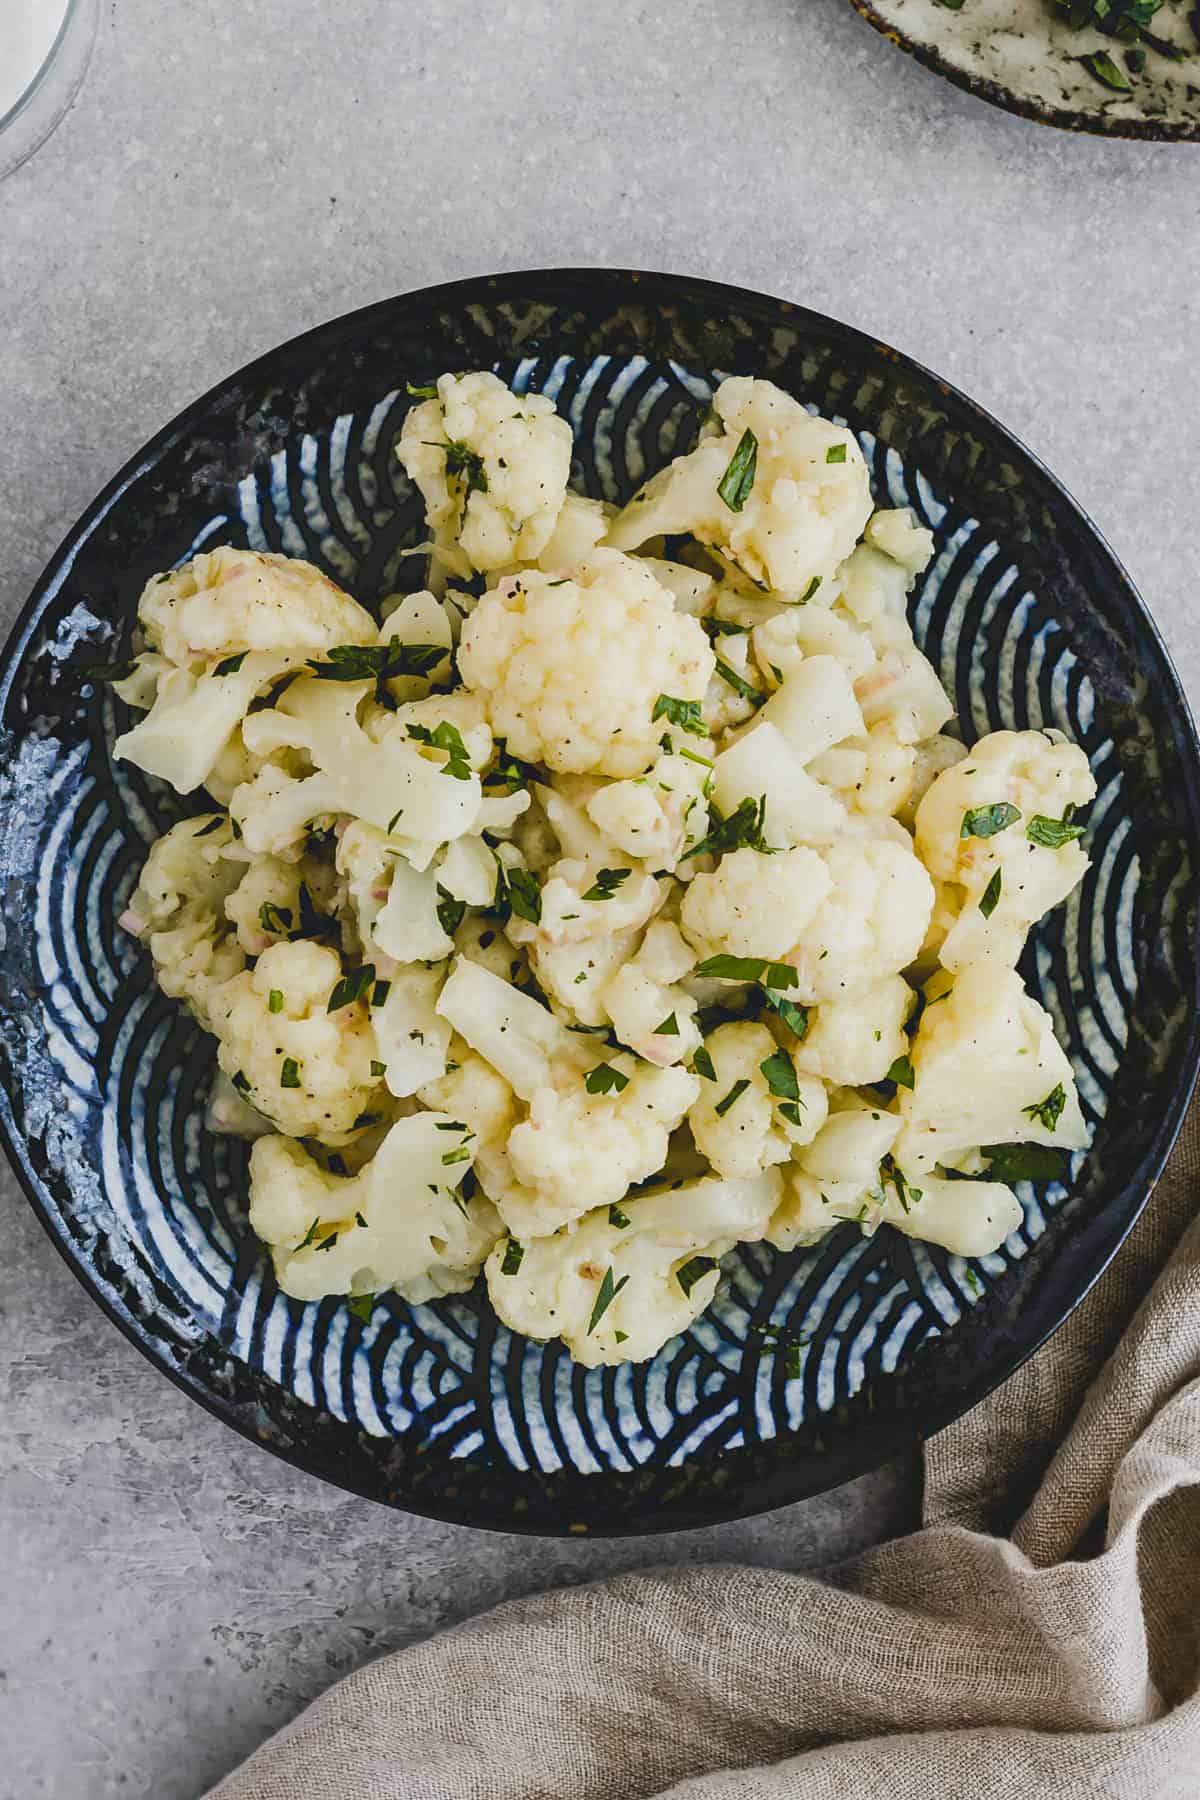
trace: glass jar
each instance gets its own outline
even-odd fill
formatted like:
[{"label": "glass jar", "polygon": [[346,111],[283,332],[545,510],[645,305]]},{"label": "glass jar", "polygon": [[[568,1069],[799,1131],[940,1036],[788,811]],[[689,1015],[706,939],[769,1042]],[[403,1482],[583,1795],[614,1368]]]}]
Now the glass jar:
[{"label": "glass jar", "polygon": [[[100,0],[69,0],[51,46],[26,85],[0,116],[0,179],[14,171],[48,138],[69,108],[83,80],[94,43]],[[10,0],[0,0],[0,7],[7,6]],[[0,34],[0,55],[5,50]]]}]

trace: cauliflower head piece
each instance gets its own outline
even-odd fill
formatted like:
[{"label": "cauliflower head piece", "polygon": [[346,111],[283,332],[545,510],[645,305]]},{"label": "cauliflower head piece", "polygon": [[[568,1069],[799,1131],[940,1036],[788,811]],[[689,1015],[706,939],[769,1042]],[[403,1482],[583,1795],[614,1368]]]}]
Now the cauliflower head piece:
[{"label": "cauliflower head piece", "polygon": [[945,998],[926,1006],[912,1044],[913,1088],[901,1092],[900,1105],[904,1128],[894,1153],[905,1173],[915,1176],[940,1164],[954,1169],[965,1155],[985,1145],[1030,1142],[1071,1150],[1086,1147],[1090,1135],[1081,1111],[1070,1061],[1055,1037],[1051,1017],[1025,990],[1017,972],[990,962],[960,969]]},{"label": "cauliflower head piece", "polygon": [[712,402],[720,430],[655,475],[622,511],[609,532],[609,543],[631,551],[656,536],[688,532],[724,553],[751,580],[792,600],[809,596],[852,551],[873,510],[867,468],[855,436],[844,428],[808,414],[801,404],[768,381],[733,376],[719,386]]},{"label": "cauliflower head piece", "polygon": [[661,695],[684,703],[702,700],[714,667],[712,650],[699,623],[674,609],[670,596],[640,563],[613,550],[601,548],[570,577],[555,580],[534,570],[508,579],[484,595],[463,628],[458,662],[466,686],[484,695],[493,727],[516,756],[562,772],[594,772],[618,778],[638,775],[654,761],[664,727],[652,716]]},{"label": "cauliflower head piece", "polygon": [[507,1150],[515,1175],[528,1194],[499,1203],[509,1229],[520,1237],[547,1235],[595,1207],[621,1202],[629,1187],[657,1173],[666,1162],[669,1136],[683,1120],[699,1091],[699,1079],[678,1066],[661,1068],[639,1063],[632,1056],[620,1054],[571,1083],[539,1089],[530,1102],[529,1117],[512,1130]]},{"label": "cauliflower head piece", "polygon": [[745,1180],[704,1179],[645,1195],[588,1215],[576,1228],[537,1238],[501,1240],[491,1253],[487,1266],[488,1292],[499,1318],[512,1329],[538,1339],[561,1337],[574,1359],[587,1366],[647,1360],[694,1321],[713,1300],[720,1277],[719,1261],[736,1243],[760,1238],[781,1195],[781,1176],[773,1169]]},{"label": "cauliflower head piece", "polygon": [[260,956],[253,970],[239,973],[211,994],[208,1024],[218,1038],[218,1063],[246,1099],[282,1132],[336,1146],[346,1142],[372,1118],[372,1109],[379,1096],[379,1079],[371,1067],[376,1058],[376,1040],[364,1006],[359,999],[330,1013],[329,1005],[343,972],[336,952],[306,939],[275,943]]},{"label": "cauliflower head piece", "polygon": [[552,537],[565,499],[573,446],[571,427],[557,415],[552,401],[540,394],[516,395],[492,373],[478,372],[439,377],[436,395],[409,409],[396,449],[400,462],[421,491],[434,537],[456,543],[474,569],[488,571],[539,557]]},{"label": "cauliflower head piece", "polygon": [[742,1178],[790,1159],[795,1146],[810,1142],[824,1123],[829,1104],[822,1081],[809,1075],[799,1076],[789,1052],[779,1047],[765,1024],[737,1020],[720,1026],[704,1041],[714,1077],[704,1079],[688,1117],[695,1144],[718,1174]]},{"label": "cauliflower head piece", "polygon": [[503,1228],[493,1206],[477,1191],[468,1199],[461,1190],[473,1163],[472,1135],[451,1115],[428,1110],[400,1119],[391,1127],[375,1155],[356,1176],[330,1174],[296,1142],[281,1136],[260,1137],[251,1154],[250,1223],[270,1247],[280,1288],[295,1299],[316,1300],[332,1294],[373,1295],[390,1288],[414,1304],[469,1289]]},{"label": "cauliflower head piece", "polygon": [[1071,894],[1090,862],[1077,839],[1082,828],[1071,823],[1074,810],[1093,799],[1097,785],[1081,748],[1036,731],[1001,731],[981,738],[963,758],[936,775],[916,810],[915,847],[934,877],[948,885],[948,900],[957,902],[957,915],[940,948],[940,959],[949,970],[984,961],[1015,965],[1032,923]]},{"label": "cauliflower head piece", "polygon": [[242,971],[246,959],[226,915],[226,905],[246,873],[245,864],[226,855],[234,841],[228,818],[220,814],[203,814],[180,822],[153,844],[121,923],[148,946],[160,987],[170,998],[183,1000],[201,1023],[208,1023],[211,998],[224,983]]},{"label": "cauliflower head piece", "polygon": [[820,852],[799,846],[774,856],[746,848],[724,855],[714,872],[695,875],[685,891],[679,920],[684,935],[704,958],[724,953],[773,961],[788,957],[798,943],[805,940],[810,924],[830,896],[831,878]]}]

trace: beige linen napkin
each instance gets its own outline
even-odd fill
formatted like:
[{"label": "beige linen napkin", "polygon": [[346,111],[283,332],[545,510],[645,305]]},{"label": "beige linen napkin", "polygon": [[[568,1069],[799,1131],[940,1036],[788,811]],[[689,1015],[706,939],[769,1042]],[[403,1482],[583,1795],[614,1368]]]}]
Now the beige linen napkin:
[{"label": "beige linen napkin", "polygon": [[[214,1791],[213,1800],[692,1800],[1118,1800],[1200,1800],[1200,1102],[1144,1215],[1106,1276],[1046,1347],[984,1404],[927,1444],[924,1528],[815,1579],[745,1568],[667,1570],[509,1604],[430,1641],[380,1660],[342,1681]],[[1031,1494],[1009,1537],[988,1535]]]}]

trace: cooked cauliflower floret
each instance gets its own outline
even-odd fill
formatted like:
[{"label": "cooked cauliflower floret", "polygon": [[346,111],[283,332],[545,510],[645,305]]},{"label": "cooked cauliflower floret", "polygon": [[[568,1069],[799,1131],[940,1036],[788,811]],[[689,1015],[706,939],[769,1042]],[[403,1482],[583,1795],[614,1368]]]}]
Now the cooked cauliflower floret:
[{"label": "cooked cauliflower floret", "polygon": [[619,1053],[607,1066],[607,1089],[590,1092],[582,1076],[557,1089],[545,1087],[533,1095],[528,1119],[513,1129],[507,1148],[516,1177],[530,1191],[527,1201],[500,1203],[509,1230],[519,1237],[546,1235],[595,1207],[620,1202],[629,1187],[658,1172],[666,1160],[669,1135],[682,1121],[700,1089],[697,1077],[678,1067],[654,1068]]},{"label": "cooked cauliflower floret", "polygon": [[712,402],[721,427],[720,435],[703,438],[695,450],[662,469],[616,518],[608,540],[622,549],[635,549],[653,536],[686,532],[722,550],[752,579],[795,600],[807,595],[815,582],[826,581],[854,547],[872,511],[867,468],[853,433],[807,413],[801,404],[768,381],[733,376],[720,385]]},{"label": "cooked cauliflower floret", "polygon": [[219,1065],[255,1108],[286,1134],[338,1145],[352,1134],[370,1108],[379,1084],[371,1066],[376,1054],[375,1038],[364,1007],[359,1001],[329,1013],[328,1004],[343,972],[336,952],[308,940],[272,944],[259,958],[253,970],[238,974],[212,993],[209,1002],[210,1027],[217,1036]]},{"label": "cooked cauliflower floret", "polygon": [[841,835],[846,827],[846,809],[841,800],[811,775],[779,729],[768,721],[761,721],[717,757],[713,774],[713,797],[724,815],[731,816],[746,799],[765,803],[763,831],[771,845],[781,847],[826,843]]},{"label": "cooked cauliflower floret", "polygon": [[779,1048],[766,1025],[740,1021],[722,1025],[705,1040],[716,1081],[705,1078],[687,1117],[698,1149],[719,1174],[741,1178],[789,1159],[795,1145],[810,1142],[824,1122],[828,1102],[822,1082],[810,1076],[798,1076],[788,1052]]},{"label": "cooked cauliflower floret", "polygon": [[398,458],[424,497],[434,538],[456,543],[474,569],[487,571],[539,556],[552,535],[565,497],[574,440],[569,424],[557,415],[552,401],[540,394],[516,395],[490,371],[440,376],[436,396],[411,407],[405,419],[397,448]]},{"label": "cooked cauliflower floret", "polygon": [[788,958],[797,968],[799,984],[794,997],[806,1004],[832,1001],[869,987],[908,966],[920,950],[933,906],[933,883],[906,842],[870,839],[835,843],[812,854],[821,857],[825,873],[825,895]]},{"label": "cooked cauliflower floret", "polygon": [[460,955],[438,999],[437,1011],[473,1049],[498,1071],[521,1098],[531,1100],[544,1089],[581,1083],[584,1072],[597,1060],[586,1037],[573,1033],[533,997],[521,992],[506,979]]},{"label": "cooked cauliflower floret", "polygon": [[179,668],[193,670],[243,652],[268,652],[282,659],[282,667],[297,667],[337,646],[374,644],[378,628],[368,613],[311,564],[296,558],[223,546],[197,556],[174,571],[150,579],[138,603],[138,620],[148,644]]},{"label": "cooked cauliflower floret", "polygon": [[451,748],[414,739],[400,712],[375,721],[370,735],[357,718],[371,684],[312,678],[296,680],[280,697],[276,707],[253,714],[242,727],[246,743],[253,751],[269,751],[284,745],[305,751],[318,772],[298,780],[270,764],[232,797],[230,811],[241,827],[247,850],[288,855],[312,820],[325,821],[344,812],[386,833],[416,870],[427,870],[439,846],[483,826],[480,776]]},{"label": "cooked cauliflower floret", "polygon": [[364,1295],[391,1288],[414,1304],[469,1289],[502,1228],[491,1202],[477,1192],[469,1200],[459,1191],[474,1158],[473,1140],[450,1115],[430,1110],[401,1119],[392,1126],[374,1156],[357,1175],[348,1178],[327,1172],[298,1144],[281,1136],[260,1138],[251,1154],[250,1220],[255,1230],[271,1247],[278,1282],[283,1291],[296,1299],[313,1300],[332,1294]]},{"label": "cooked cauliflower floret", "polygon": [[641,564],[612,550],[597,550],[571,577],[556,581],[536,571],[506,580],[485,595],[463,628],[458,664],[467,686],[485,695],[493,726],[514,755],[562,771],[594,771],[616,777],[639,775],[654,758],[663,726],[651,717],[660,695],[684,701],[702,699],[713,667],[712,651],[699,623],[675,611],[670,596]]},{"label": "cooked cauliflower floret", "polygon": [[450,1024],[437,1012],[437,1003],[445,978],[445,965],[413,963],[396,967],[373,988],[371,996],[371,1019],[377,1050],[377,1061],[382,1063],[387,1089],[396,1098],[407,1098],[445,1073],[451,1036]]},{"label": "cooked cauliflower floret", "polygon": [[201,1023],[206,1023],[212,992],[243,969],[245,958],[225,914],[225,904],[245,873],[245,865],[224,855],[233,841],[229,821],[221,815],[207,814],[183,820],[153,844],[121,923],[149,947],[159,985],[169,997],[185,1001]]},{"label": "cooked cauliflower floret", "polygon": [[975,1258],[993,1253],[1022,1222],[1022,1208],[1009,1188],[999,1183],[923,1176],[917,1187],[890,1173],[866,1185],[824,1183],[798,1167],[787,1174],[785,1198],[772,1219],[766,1234],[768,1241],[781,1251],[815,1243],[838,1225],[851,1220],[867,1234],[887,1223],[909,1236],[940,1245],[955,1254]]},{"label": "cooked cauliflower floret", "polygon": [[368,824],[354,822],[342,833],[336,853],[338,870],[345,876],[365,957],[372,958],[380,953],[399,962],[437,961],[450,955],[455,946],[438,913],[445,906],[436,869],[416,870],[396,850],[387,834]]},{"label": "cooked cauliflower floret", "polygon": [[897,741],[887,724],[875,725],[861,738],[850,738],[813,759],[808,771],[810,778],[819,778],[844,806],[869,817],[891,816],[903,808],[910,793],[916,766],[915,747]]},{"label": "cooked cauliflower floret", "polygon": [[834,656],[816,655],[805,658],[785,671],[782,683],[758,713],[760,723],[770,723],[780,732],[801,764],[807,764],[837,743],[866,734],[866,726],[848,673]]},{"label": "cooked cauliflower floret", "polygon": [[917,523],[914,513],[908,508],[883,509],[875,513],[866,526],[865,537],[869,543],[913,574],[921,573],[932,559],[934,550],[933,532]]},{"label": "cooked cauliflower floret", "polygon": [[914,1088],[901,1091],[900,1105],[905,1127],[894,1154],[907,1174],[915,1175],[939,1163],[952,1169],[967,1152],[989,1144],[1033,1142],[1071,1150],[1085,1147],[1090,1137],[1079,1106],[1071,1063],[1054,1035],[1051,1017],[1026,991],[1017,972],[991,964],[978,964],[959,970],[946,997],[926,1007],[911,1047]]},{"label": "cooked cauliflower floret", "polygon": [[242,878],[225,902],[225,915],[236,927],[239,943],[248,956],[257,956],[270,945],[312,926],[318,917],[329,918],[335,907],[335,879],[333,871],[315,857],[306,855],[298,862],[286,862],[267,855],[244,866]]},{"label": "cooked cauliflower floret", "polygon": [[912,990],[900,975],[893,975],[844,998],[820,1005],[808,1014],[808,1029],[794,1056],[797,1067],[836,1085],[850,1087],[883,1082],[896,1059],[908,1055],[909,1041],[903,1029],[916,999]]},{"label": "cooked cauliflower floret", "polygon": [[711,1304],[720,1278],[719,1259],[737,1243],[760,1238],[778,1202],[782,1183],[774,1169],[745,1181],[706,1179],[626,1200],[615,1220],[607,1209],[593,1213],[571,1231],[497,1244],[486,1265],[489,1294],[501,1322],[536,1339],[561,1337],[574,1359],[588,1366],[648,1359]]},{"label": "cooked cauliflower floret", "polygon": [[664,750],[641,777],[602,784],[587,803],[587,814],[602,834],[627,855],[642,860],[654,871],[677,872],[682,858],[709,830],[707,791],[714,764],[714,747],[708,739],[694,739],[680,732],[662,734],[671,748]]},{"label": "cooked cauliflower floret", "polygon": [[981,960],[1013,965],[1021,954],[1030,925],[1072,892],[1089,865],[1070,814],[1093,798],[1097,787],[1082,749],[1035,731],[994,733],[979,740],[964,758],[935,777],[916,813],[916,848],[936,879],[952,885],[951,902],[957,901],[958,916],[939,951],[944,965],[953,970]]},{"label": "cooked cauliflower floret", "polygon": [[540,570],[553,575],[569,574],[586,560],[605,538],[616,510],[611,504],[568,492],[563,501],[552,532],[536,558]]},{"label": "cooked cauliflower floret", "polygon": [[661,1067],[688,1060],[702,1039],[694,1021],[696,1002],[677,982],[692,969],[696,957],[673,923],[657,921],[648,928],[641,948],[615,972],[602,991],[602,1004],[618,1038],[642,1058]]},{"label": "cooked cauliflower floret", "polygon": [[795,848],[770,857],[746,848],[724,855],[714,873],[697,875],[687,887],[681,906],[681,926],[684,934],[704,959],[720,954],[781,960],[806,938],[811,921],[830,893],[830,876],[819,852],[806,848]]}]

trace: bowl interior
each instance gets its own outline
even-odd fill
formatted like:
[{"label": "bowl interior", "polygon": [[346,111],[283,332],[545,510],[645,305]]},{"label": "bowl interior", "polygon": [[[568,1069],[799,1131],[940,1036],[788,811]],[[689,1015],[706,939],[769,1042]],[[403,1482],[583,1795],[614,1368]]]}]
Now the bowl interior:
[{"label": "bowl interior", "polygon": [[[662,1530],[777,1505],[859,1473],[960,1413],[1020,1361],[1070,1309],[1129,1229],[1177,1127],[1195,1068],[1197,753],[1189,715],[1153,627],[1104,544],[1036,462],[969,402],[881,345],[784,303],[674,278],[570,272],[465,283],[384,303],[284,346],[197,403],[124,470],[66,541],[12,637],[2,675],[7,751],[0,836],[4,937],[0,955],[0,1120],[30,1197],[65,1254],[125,1331],[196,1398],[282,1455],[373,1498],[467,1522],[540,1532]],[[1095,1140],[1066,1185],[1023,1186],[1024,1225],[997,1254],[972,1264],[884,1229],[868,1240],[846,1224],[812,1251],[782,1256],[752,1245],[731,1256],[718,1304],[645,1366],[589,1371],[498,1326],[481,1292],[416,1308],[391,1297],[364,1323],[335,1302],[302,1305],[282,1297],[245,1219],[245,1148],[203,1128],[212,1044],[155,989],[143,952],[117,925],[150,840],[192,806],[108,754],[121,704],[82,681],[82,665],[123,655],[138,591],[152,572],[223,540],[310,558],[368,603],[419,580],[422,511],[392,452],[412,381],[480,365],[551,395],[576,432],[575,486],[617,500],[692,439],[716,379],[729,372],[765,374],[859,434],[880,504],[911,505],[936,534],[937,556],[912,597],[916,636],[941,672],[968,737],[1001,727],[1056,726],[1086,748],[1099,786],[1086,839],[1093,863],[1079,892],[1034,933],[1022,970],[1070,1052]]]},{"label": "bowl interior", "polygon": [[[1154,45],[1145,46],[1145,66],[1131,70],[1125,59],[1130,46],[1096,28],[1072,29],[1067,17],[1055,10],[1051,0],[970,0],[956,9],[940,0],[851,0],[869,22],[924,63],[987,101],[1041,122],[1087,132],[1164,141],[1200,141],[1200,36],[1190,7],[1165,5],[1152,19]],[[1108,75],[1104,80],[1095,72],[1097,55]]]}]

